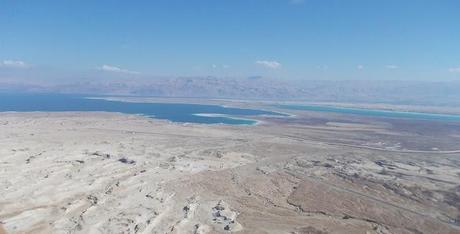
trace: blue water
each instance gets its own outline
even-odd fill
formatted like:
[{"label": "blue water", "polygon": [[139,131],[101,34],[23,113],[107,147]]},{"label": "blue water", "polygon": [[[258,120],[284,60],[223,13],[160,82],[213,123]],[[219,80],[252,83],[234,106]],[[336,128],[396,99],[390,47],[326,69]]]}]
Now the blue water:
[{"label": "blue water", "polygon": [[[10,111],[23,112],[41,111],[46,112],[71,111],[94,111],[117,112],[131,114],[139,114],[151,117],[184,123],[224,124],[237,125],[252,125],[258,121],[243,118],[246,117],[261,115],[280,115],[279,113],[250,109],[232,108],[215,105],[183,104],[159,103],[130,103],[126,102],[110,101],[99,99],[87,99],[81,96],[61,95],[0,94],[0,112]],[[234,118],[222,116],[214,117],[198,116],[193,114],[216,114],[241,117],[239,118]]]},{"label": "blue water", "polygon": [[460,115],[441,114],[429,113],[412,112],[394,111],[387,110],[369,109],[353,108],[335,107],[331,106],[309,105],[277,105],[277,107],[285,109],[298,110],[316,111],[323,112],[330,112],[342,114],[353,114],[357,115],[377,117],[398,118],[410,119],[423,120],[428,120],[451,121],[460,121]]}]

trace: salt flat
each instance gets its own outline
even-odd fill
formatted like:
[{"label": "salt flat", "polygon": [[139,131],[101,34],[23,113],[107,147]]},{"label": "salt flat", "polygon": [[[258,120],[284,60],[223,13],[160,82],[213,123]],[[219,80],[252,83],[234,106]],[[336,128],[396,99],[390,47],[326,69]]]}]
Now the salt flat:
[{"label": "salt flat", "polygon": [[[432,151],[403,142],[398,147],[397,140],[415,133],[395,129],[381,123],[342,123],[335,120],[321,125],[301,123],[268,123],[252,126],[178,124],[131,115],[92,112],[84,113],[71,112],[67,113],[0,113],[0,232],[15,233],[311,233],[460,233],[460,155],[453,146]],[[365,131],[382,138],[369,138]]]}]

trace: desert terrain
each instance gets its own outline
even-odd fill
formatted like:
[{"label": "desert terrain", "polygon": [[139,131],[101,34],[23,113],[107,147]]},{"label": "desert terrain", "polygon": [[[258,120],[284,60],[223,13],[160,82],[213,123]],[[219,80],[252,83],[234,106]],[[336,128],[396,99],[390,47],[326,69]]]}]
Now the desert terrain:
[{"label": "desert terrain", "polygon": [[293,113],[297,117],[279,118],[260,117],[261,124],[253,126],[204,125],[174,123],[132,115],[96,112],[80,113],[0,113],[0,233],[284,233],[288,234],[367,233],[460,233],[460,124],[391,119],[387,120],[298,111]]}]

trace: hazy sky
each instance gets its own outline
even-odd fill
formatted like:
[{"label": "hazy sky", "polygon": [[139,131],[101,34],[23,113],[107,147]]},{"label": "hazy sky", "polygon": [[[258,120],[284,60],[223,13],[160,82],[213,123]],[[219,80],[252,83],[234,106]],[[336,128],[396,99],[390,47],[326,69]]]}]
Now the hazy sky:
[{"label": "hazy sky", "polygon": [[36,76],[62,77],[77,79],[82,76],[114,75],[135,76],[191,76],[204,75],[227,76],[246,76],[261,75],[284,79],[428,79],[435,80],[460,79],[460,1],[424,0],[360,0],[207,0],[103,1],[99,0],[47,1],[0,0],[0,78],[26,77],[31,80]]}]

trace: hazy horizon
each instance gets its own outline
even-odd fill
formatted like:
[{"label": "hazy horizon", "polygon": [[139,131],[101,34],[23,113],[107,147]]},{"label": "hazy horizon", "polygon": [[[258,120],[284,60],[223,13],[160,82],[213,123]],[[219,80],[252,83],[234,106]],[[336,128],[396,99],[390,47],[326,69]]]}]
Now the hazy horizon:
[{"label": "hazy horizon", "polygon": [[386,234],[393,233],[460,234],[460,0],[145,0],[125,1],[103,0],[0,0],[0,186],[0,233],[133,233],[209,234],[222,233],[312,234],[347,233]]}]

